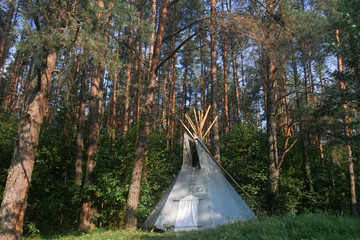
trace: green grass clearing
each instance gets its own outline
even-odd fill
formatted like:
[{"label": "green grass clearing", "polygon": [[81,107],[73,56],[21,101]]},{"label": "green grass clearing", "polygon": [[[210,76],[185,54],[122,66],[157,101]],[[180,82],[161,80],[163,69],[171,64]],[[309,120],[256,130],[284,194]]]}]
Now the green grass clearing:
[{"label": "green grass clearing", "polygon": [[188,232],[172,232],[158,233],[140,230],[134,231],[121,230],[113,231],[103,229],[99,229],[88,234],[71,233],[61,236],[43,236],[24,238],[30,240],[41,239],[78,240],[82,239],[87,240],[137,239],[164,240],[172,239],[197,240],[239,239],[258,240],[291,240],[296,239],[319,240],[323,239],[330,240],[360,239],[360,218],[340,217],[331,215],[317,214],[306,214],[298,216],[283,216],[261,217],[256,220],[246,222],[242,222],[219,227],[214,229]]}]

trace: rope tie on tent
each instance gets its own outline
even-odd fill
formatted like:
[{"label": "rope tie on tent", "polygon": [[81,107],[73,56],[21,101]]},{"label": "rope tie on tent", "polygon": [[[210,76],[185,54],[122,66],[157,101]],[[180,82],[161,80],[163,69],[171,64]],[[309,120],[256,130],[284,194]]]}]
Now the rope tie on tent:
[{"label": "rope tie on tent", "polygon": [[240,185],[223,167],[221,165],[208,150],[198,138],[195,138],[200,144],[202,147],[209,155],[212,159],[227,175],[236,185],[245,195],[250,201],[256,205],[259,209],[260,210],[266,215],[268,214],[257,204],[257,203]]}]

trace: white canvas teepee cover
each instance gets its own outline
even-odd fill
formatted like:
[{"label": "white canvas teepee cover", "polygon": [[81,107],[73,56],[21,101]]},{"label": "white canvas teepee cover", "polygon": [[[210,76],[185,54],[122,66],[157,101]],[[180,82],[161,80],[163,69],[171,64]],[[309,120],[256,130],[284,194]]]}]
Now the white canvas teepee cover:
[{"label": "white canvas teepee cover", "polygon": [[[180,200],[190,195],[199,199],[197,209],[197,223],[192,224],[198,229],[213,228],[217,226],[234,222],[248,220],[256,217],[254,214],[226,179],[217,165],[213,160],[204,147],[205,145],[200,138],[194,140],[185,133],[184,138],[183,165],[179,173],[166,192],[154,210],[145,222],[145,227],[155,227],[161,229],[165,229],[174,231],[178,225],[177,220],[178,213],[181,202]],[[196,212],[191,213],[196,215]]]}]

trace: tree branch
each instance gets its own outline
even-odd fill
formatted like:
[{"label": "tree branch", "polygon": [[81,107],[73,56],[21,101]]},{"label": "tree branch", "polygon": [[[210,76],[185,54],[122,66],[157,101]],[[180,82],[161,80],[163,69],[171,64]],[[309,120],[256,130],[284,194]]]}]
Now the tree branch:
[{"label": "tree branch", "polygon": [[168,60],[187,42],[190,41],[193,37],[197,35],[197,33],[195,33],[193,34],[186,39],[177,47],[176,48],[171,54],[167,57],[156,67],[155,72]]},{"label": "tree branch", "polygon": [[200,18],[190,23],[184,27],[176,31],[165,37],[164,36],[163,42],[164,42],[174,36],[178,34],[192,26],[200,22],[209,18],[210,17],[202,17],[204,18]]},{"label": "tree branch", "polygon": [[303,90],[311,87],[314,85],[311,85],[309,86],[297,89],[293,91],[289,92],[284,95],[283,95],[276,100],[275,104],[277,103],[282,99],[288,96],[289,95],[290,95],[301,90]]}]

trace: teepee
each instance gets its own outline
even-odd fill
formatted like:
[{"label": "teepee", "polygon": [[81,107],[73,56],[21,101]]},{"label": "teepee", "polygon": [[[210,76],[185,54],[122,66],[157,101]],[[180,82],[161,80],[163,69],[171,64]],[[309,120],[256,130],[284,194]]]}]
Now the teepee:
[{"label": "teepee", "polygon": [[144,223],[145,227],[149,228],[154,227],[160,229],[174,231],[185,231],[212,228],[237,221],[243,221],[252,219],[257,217],[255,215],[234,189],[223,175],[218,165],[213,159],[202,140],[198,135],[206,136],[206,134],[202,134],[202,130],[208,110],[204,118],[201,112],[195,119],[195,125],[191,120],[187,114],[187,118],[194,133],[191,133],[188,128],[184,125],[188,133],[184,133],[183,146],[183,164],[181,169],[174,181],[171,184],[156,207]]}]

